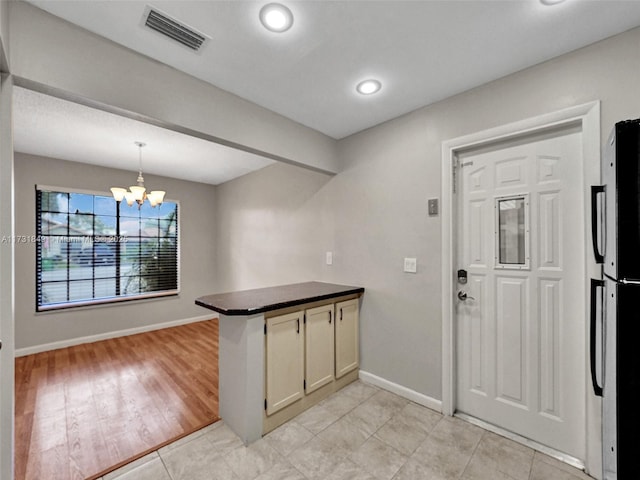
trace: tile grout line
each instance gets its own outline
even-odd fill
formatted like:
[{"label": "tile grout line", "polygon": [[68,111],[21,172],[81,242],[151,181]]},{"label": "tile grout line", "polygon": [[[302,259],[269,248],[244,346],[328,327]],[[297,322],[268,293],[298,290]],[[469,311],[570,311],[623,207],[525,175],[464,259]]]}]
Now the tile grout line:
[{"label": "tile grout line", "polygon": [[478,442],[474,448],[466,464],[465,463],[465,467],[458,478],[460,479],[463,477],[467,470],[478,448],[478,447],[487,433],[487,431],[483,429],[482,435],[481,436]]},{"label": "tile grout line", "polygon": [[[328,409],[323,405],[331,396],[321,402],[317,405],[324,407],[331,414],[336,416],[336,419],[317,433],[312,432],[303,425],[298,423],[299,426],[310,432],[313,436],[306,442],[298,447],[298,449],[315,439],[325,442],[319,435],[341,420],[345,420],[349,424],[355,427],[357,426],[347,418],[347,415],[372,398],[372,397],[381,390],[377,389],[374,393],[361,400],[358,400],[358,403],[341,415],[337,415],[329,409]],[[307,480],[312,480],[294,465],[290,463],[289,464]],[[351,452],[343,457],[340,462],[348,461],[354,462],[351,459]],[[367,436],[365,442],[374,437],[375,433],[374,431],[373,433]],[[345,395],[350,396],[346,392]],[[290,420],[295,422],[295,419]],[[357,400],[357,398],[352,397],[353,398]]]},{"label": "tile grout line", "polygon": [[160,450],[157,450],[158,457],[159,457],[162,464],[170,480],[176,480],[171,473],[168,468],[164,460],[164,459],[160,453]]},{"label": "tile grout line", "polygon": [[534,449],[530,464],[529,471],[528,480],[530,480],[532,479],[533,471],[533,467],[535,460],[537,452]]}]

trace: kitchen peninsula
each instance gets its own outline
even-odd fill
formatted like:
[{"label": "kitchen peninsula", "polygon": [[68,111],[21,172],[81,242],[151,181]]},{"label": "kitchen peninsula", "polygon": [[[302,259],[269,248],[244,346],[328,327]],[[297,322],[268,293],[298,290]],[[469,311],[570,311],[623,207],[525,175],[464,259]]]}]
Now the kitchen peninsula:
[{"label": "kitchen peninsula", "polygon": [[358,378],[359,357],[358,344],[359,304],[365,288],[318,282],[308,282],[295,284],[203,296],[196,299],[195,304],[219,312],[219,415],[230,428],[247,444],[257,440],[274,428]]}]

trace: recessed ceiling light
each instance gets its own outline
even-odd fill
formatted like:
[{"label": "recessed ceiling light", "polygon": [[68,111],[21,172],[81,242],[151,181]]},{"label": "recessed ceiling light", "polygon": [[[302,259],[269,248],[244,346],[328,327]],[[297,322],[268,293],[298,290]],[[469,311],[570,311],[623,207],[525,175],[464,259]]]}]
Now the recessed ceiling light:
[{"label": "recessed ceiling light", "polygon": [[356,86],[356,90],[363,95],[369,95],[373,94],[377,92],[381,89],[381,82],[377,80],[373,79],[369,79],[361,82]]},{"label": "recessed ceiling light", "polygon": [[260,20],[265,27],[266,28],[271,31],[280,33],[288,30],[293,25],[293,16],[291,10],[282,4],[276,3],[271,3],[262,7],[259,14]]},{"label": "recessed ceiling light", "polygon": [[558,4],[563,2],[566,0],[540,0],[540,1],[543,5],[550,6]]}]

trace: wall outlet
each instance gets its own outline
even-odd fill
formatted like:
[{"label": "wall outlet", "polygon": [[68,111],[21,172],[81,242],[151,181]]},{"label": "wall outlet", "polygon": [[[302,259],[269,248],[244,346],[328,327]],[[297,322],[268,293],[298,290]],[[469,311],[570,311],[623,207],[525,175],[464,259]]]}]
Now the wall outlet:
[{"label": "wall outlet", "polygon": [[326,252],[326,265],[332,265],[333,263],[333,255],[331,251],[327,251],[329,252]]},{"label": "wall outlet", "polygon": [[415,258],[404,258],[404,272],[411,273],[416,273],[417,271],[417,259]]}]

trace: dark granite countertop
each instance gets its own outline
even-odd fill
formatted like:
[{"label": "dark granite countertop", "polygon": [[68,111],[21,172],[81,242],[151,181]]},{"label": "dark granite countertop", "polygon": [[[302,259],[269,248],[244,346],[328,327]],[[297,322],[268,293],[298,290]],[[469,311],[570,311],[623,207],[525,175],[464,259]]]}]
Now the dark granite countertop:
[{"label": "dark granite countertop", "polygon": [[364,292],[364,287],[347,286],[320,282],[307,282],[295,284],[233,292],[208,295],[197,298],[194,302],[198,305],[229,316],[240,316],[256,314],[322,300]]}]

